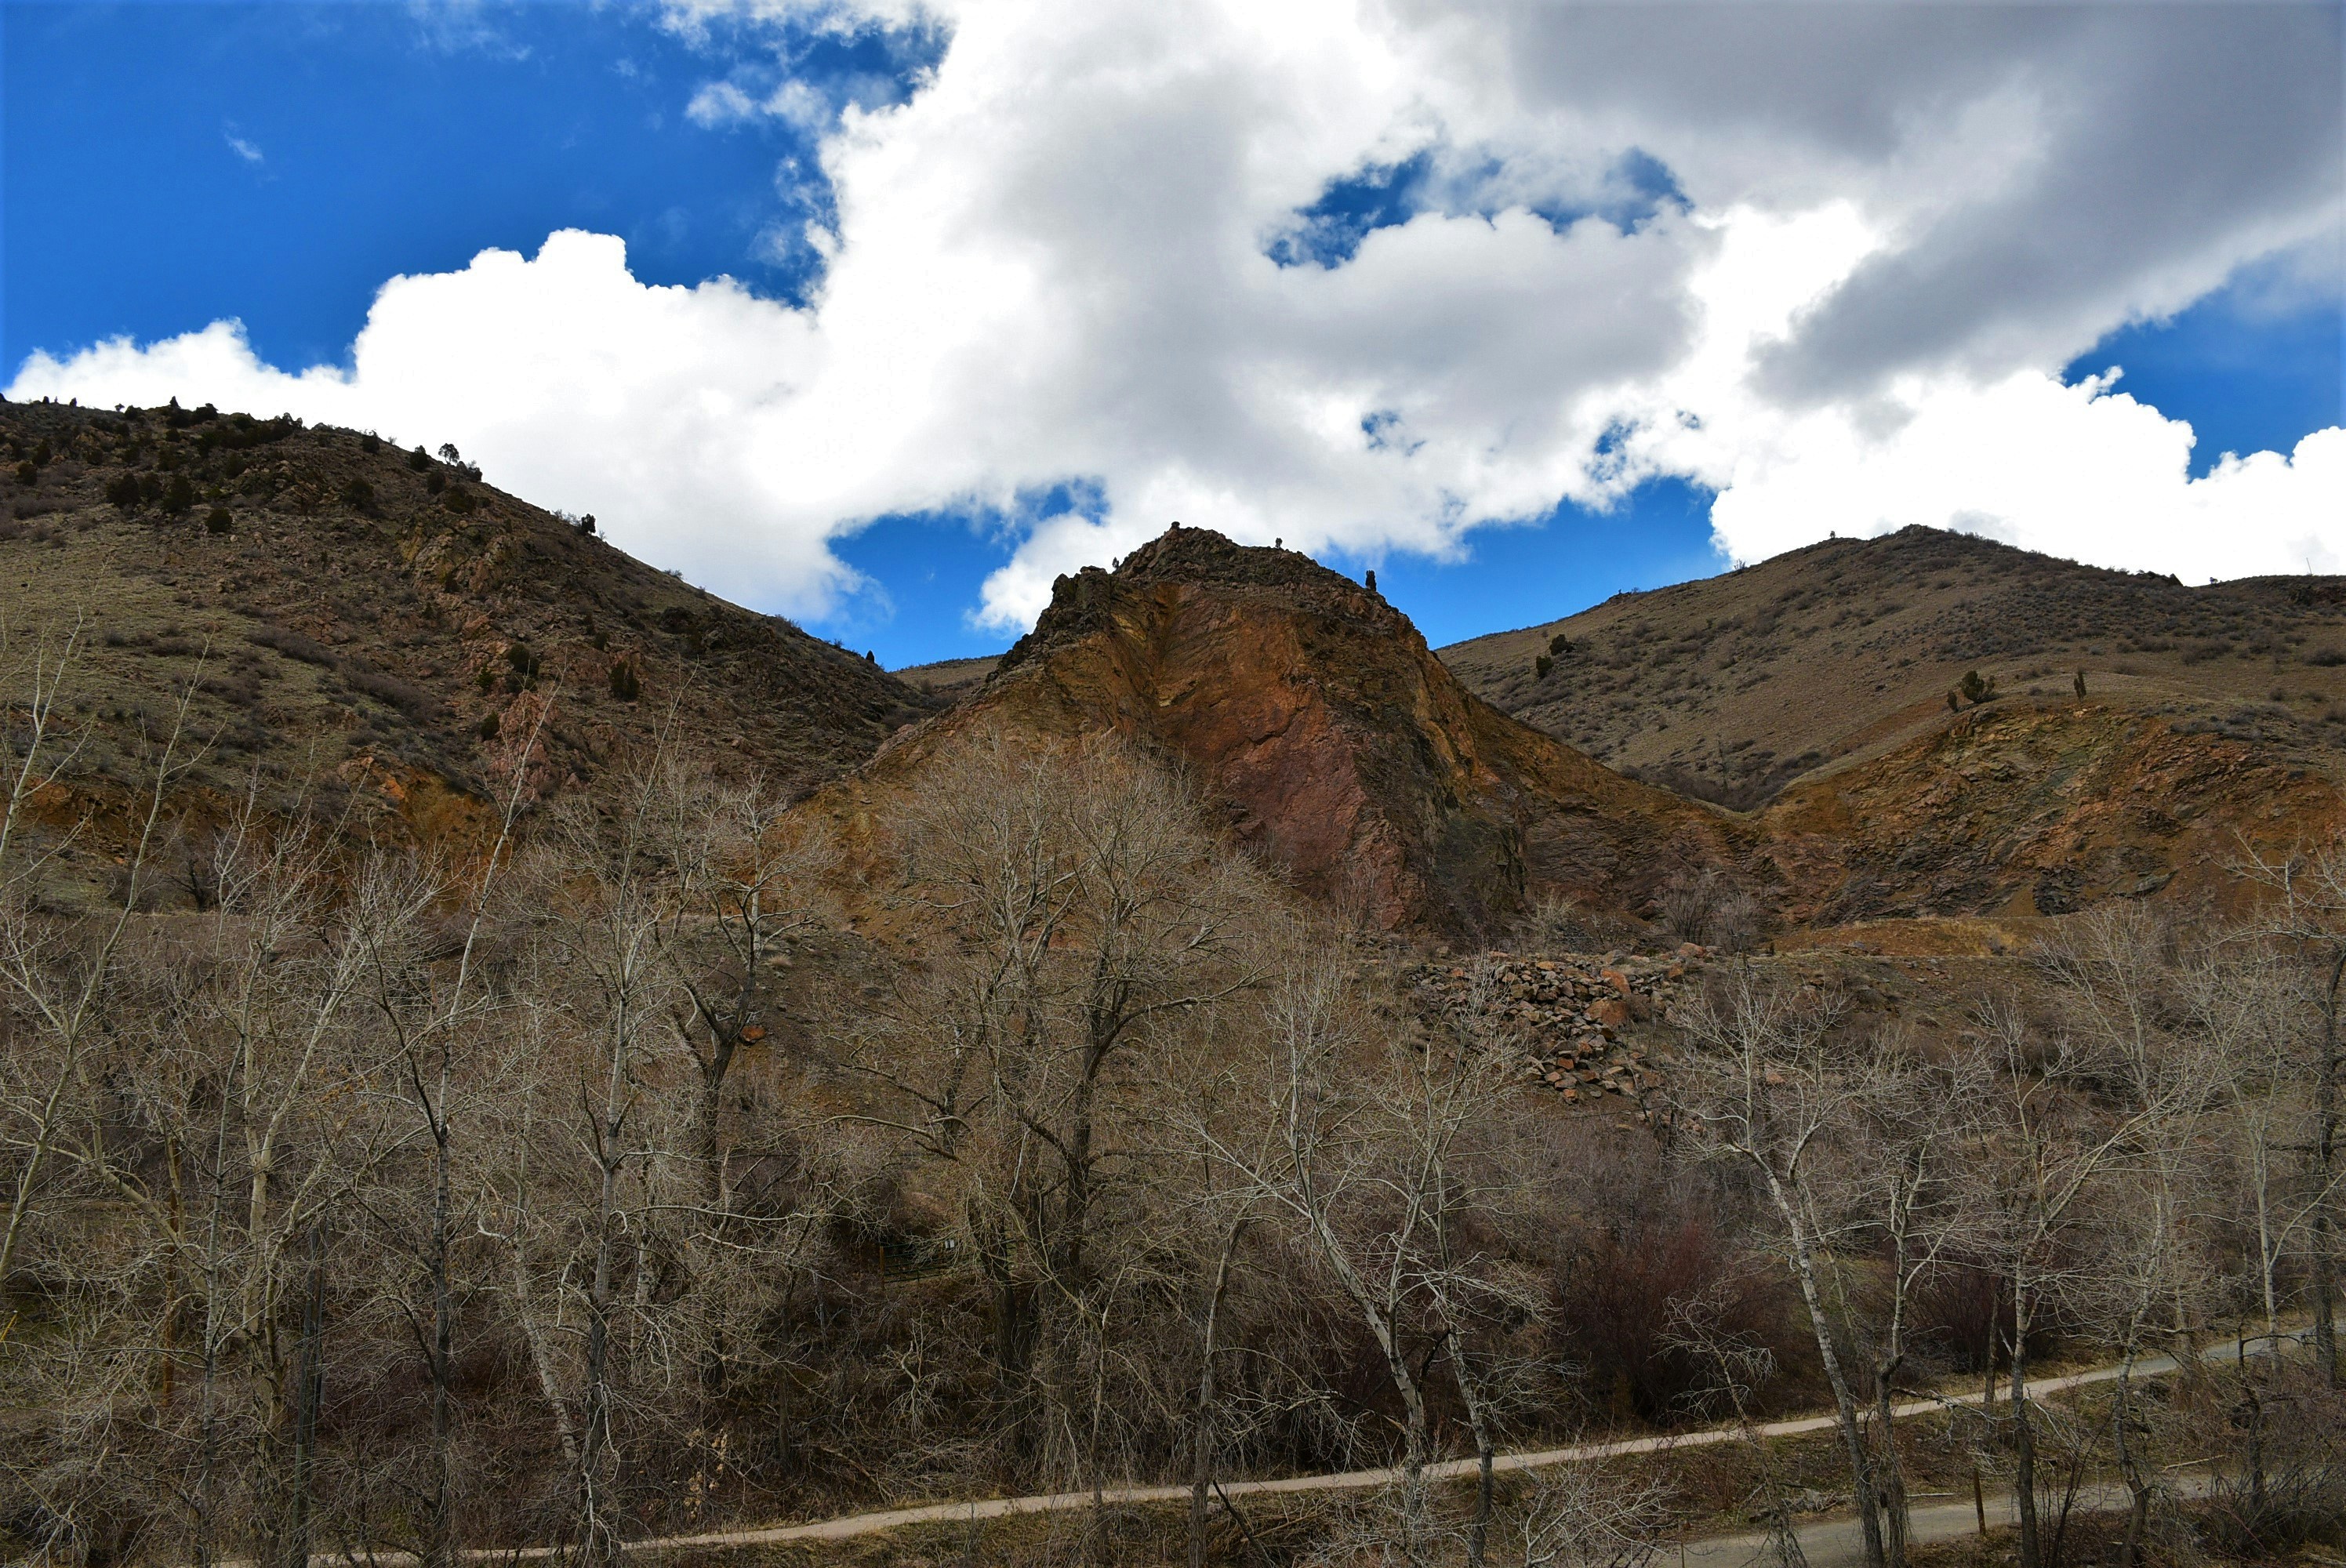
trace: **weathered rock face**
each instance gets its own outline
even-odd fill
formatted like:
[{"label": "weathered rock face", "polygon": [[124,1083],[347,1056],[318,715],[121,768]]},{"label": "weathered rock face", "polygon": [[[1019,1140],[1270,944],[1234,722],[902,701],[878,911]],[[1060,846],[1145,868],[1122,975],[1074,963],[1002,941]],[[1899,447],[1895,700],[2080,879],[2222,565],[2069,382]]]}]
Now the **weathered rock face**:
[{"label": "weathered rock face", "polygon": [[1672,872],[1736,858],[1744,832],[1720,813],[1623,778],[1470,696],[1433,655],[1410,620],[1374,594],[1296,553],[1241,546],[1207,530],[1171,530],[1107,572],[1093,569],[1062,579],[1035,631],[1006,654],[980,695],[888,753],[874,769],[916,769],[921,754],[971,725],[1006,724],[1059,736],[1111,728],[1140,739],[1193,769],[1234,837],[1317,897],[1355,902],[1380,925],[1494,933],[1532,898],[1556,893],[1604,908],[1641,908]]},{"label": "weathered rock face", "polygon": [[1739,817],[1625,778],[1475,698],[1435,659],[1407,618],[1375,595],[1295,553],[1244,547],[1203,529],[1163,535],[1118,565],[1063,578],[1035,631],[1004,657],[976,695],[893,744],[852,787],[917,787],[924,758],[983,726],[1060,738],[1118,731],[1192,770],[1230,834],[1312,896],[1354,904],[1382,926],[1494,940],[1529,901],[1557,894],[1590,908],[1648,916],[1670,878],[1713,866],[1759,902],[1762,935],[1884,917],[2060,914],[2112,897],[2224,898],[2244,843],[2276,851],[2327,840],[2346,820],[2337,788],[2268,748],[2092,701],[2013,699],[1973,711],[1882,756],[1799,782],[1764,812]]},{"label": "weathered rock face", "polygon": [[2277,855],[2327,840],[2346,820],[2338,790],[2325,779],[2250,742],[2176,729],[2160,718],[2097,703],[2002,706],[1966,714],[1962,721],[1865,764],[1796,786],[1763,816],[1770,861],[1780,873],[1780,914],[1789,924],[1831,925],[1892,915],[2061,915],[2112,897],[2224,898],[2239,891],[2231,870],[2249,848]]}]

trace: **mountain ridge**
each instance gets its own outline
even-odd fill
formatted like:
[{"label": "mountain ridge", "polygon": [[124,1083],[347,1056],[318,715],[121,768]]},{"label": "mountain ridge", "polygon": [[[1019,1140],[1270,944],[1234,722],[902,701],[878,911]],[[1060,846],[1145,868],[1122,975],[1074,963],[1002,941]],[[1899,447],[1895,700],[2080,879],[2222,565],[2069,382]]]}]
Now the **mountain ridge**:
[{"label": "mountain ridge", "polygon": [[95,802],[113,798],[137,769],[141,739],[200,671],[192,719],[210,748],[181,786],[223,808],[257,782],[271,798],[322,789],[365,831],[431,840],[478,810],[534,735],[526,787],[535,798],[596,777],[620,754],[665,743],[795,793],[866,759],[891,732],[935,708],[935,699],[793,625],[734,606],[624,554],[590,530],[488,485],[456,457],[401,451],[366,433],[197,409],[104,411],[49,403],[0,403],[0,593],[17,636],[83,626],[85,647],[63,711],[90,728],[90,747],[62,788]]},{"label": "mountain ridge", "polygon": [[1968,670],[1996,680],[2004,696],[2069,697],[2082,674],[2088,696],[2238,738],[2268,742],[2335,777],[2346,777],[2346,577],[2260,578],[2187,587],[2170,575],[2079,565],[1972,535],[1915,526],[1871,539],[1831,539],[1708,578],[1621,595],[1557,620],[1446,645],[1439,654],[1479,696],[1618,768],[1732,807],[1754,808],[1803,774],[1914,740],[1946,720],[1946,697]]}]

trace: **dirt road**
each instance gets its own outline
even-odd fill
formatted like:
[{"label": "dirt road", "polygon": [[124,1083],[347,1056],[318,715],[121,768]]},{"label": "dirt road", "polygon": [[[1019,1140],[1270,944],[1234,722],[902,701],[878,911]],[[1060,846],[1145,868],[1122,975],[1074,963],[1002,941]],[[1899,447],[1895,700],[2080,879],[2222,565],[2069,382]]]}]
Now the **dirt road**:
[{"label": "dirt road", "polygon": [[[1096,1496],[1081,1492],[939,1503],[840,1517],[818,1522],[650,1540],[631,1543],[631,1548],[701,1550],[844,1539],[923,1523],[968,1522],[1090,1507]],[[1663,1452],[1740,1441],[1740,1429],[1726,1427],[1499,1455],[1494,1464],[1499,1472],[1535,1469],[1623,1455]],[[1382,1469],[1225,1482],[1221,1490],[1233,1498],[1283,1493],[1372,1490],[1398,1480],[1396,1469]],[[1756,1535],[1715,1538],[1688,1546],[1687,1562],[1725,1568],[1746,1560],[1766,1538]],[[1854,1552],[1855,1522],[1829,1521],[1801,1528],[1804,1547],[1812,1530],[1820,1545],[1810,1555],[1810,1568],[1832,1568],[1861,1558],[1834,1556],[1841,1532],[1847,1534]],[[1107,1487],[1097,1500],[1111,1505],[1186,1501],[1190,1492],[1182,1485]],[[1943,1535],[1923,1532],[1942,1528],[1941,1515],[1960,1515],[1963,1529],[1975,1527],[1968,1500],[1958,1508],[1932,1505],[1912,1510],[1916,1540],[1943,1539],[1962,1532],[1948,1524]],[[2035,1381],[2031,1391],[2040,1396],[2116,1380],[2121,1369],[2113,1366]],[[1762,1436],[1783,1437],[1832,1430],[1835,1419],[1829,1414],[1765,1423],[1756,1430]],[[1892,1411],[1899,1420],[1980,1402],[1980,1393],[1898,1404]],[[2162,1356],[2137,1360],[2133,1376],[2150,1380],[2176,1370],[2174,1359]],[[1461,1479],[1476,1473],[1474,1461],[1448,1461],[1428,1468],[1436,1479]],[[554,1548],[479,1554],[525,1559],[552,1556]]]}]

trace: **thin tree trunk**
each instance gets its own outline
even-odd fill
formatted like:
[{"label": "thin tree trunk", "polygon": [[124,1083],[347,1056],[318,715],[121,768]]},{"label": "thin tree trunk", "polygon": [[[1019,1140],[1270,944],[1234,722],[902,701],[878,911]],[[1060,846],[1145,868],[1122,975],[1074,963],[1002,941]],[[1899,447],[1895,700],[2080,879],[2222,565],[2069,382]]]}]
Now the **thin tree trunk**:
[{"label": "thin tree trunk", "polygon": [[444,1101],[441,1115],[434,1117],[434,1172],[429,1280],[434,1299],[429,1372],[432,1379],[429,1489],[424,1507],[424,1568],[452,1568],[454,1553],[453,1513],[453,1419],[452,1398],[454,1307],[450,1277],[451,1207],[448,1139]]},{"label": "thin tree trunk", "polygon": [[2332,1387],[2341,1386],[2341,1370],[2335,1326],[2336,1268],[2331,1207],[2335,1200],[2336,1166],[2340,1129],[2340,1083],[2342,1050],[2339,1018],[2341,983],[2346,983],[2346,947],[2341,947],[2332,966],[2325,1008],[2322,1052],[2316,1076],[2315,1185],[2318,1196],[2312,1221],[2311,1270],[2314,1303],[2314,1336],[2317,1356]]},{"label": "thin tree trunk", "polygon": [[1226,1231],[1202,1328],[1199,1379],[1196,1396],[1188,1540],[1189,1568],[1203,1568],[1209,1488],[1211,1482],[1214,1454],[1215,1367],[1219,1319],[1230,1276],[1232,1258],[1245,1219],[1243,1210]]},{"label": "thin tree trunk", "polygon": [[525,1263],[517,1237],[509,1243],[513,1293],[517,1315],[536,1380],[552,1414],[566,1461],[576,1471],[580,1458],[576,1430],[560,1388],[544,1329],[534,1308]]},{"label": "thin tree trunk", "polygon": [[613,1271],[612,1217],[617,1207],[617,1166],[607,1147],[601,1157],[601,1186],[594,1274],[589,1295],[585,1360],[585,1406],[578,1471],[582,1560],[591,1568],[607,1568],[617,1562],[616,1522],[603,1492],[601,1471],[610,1436],[609,1369],[610,1327],[617,1298]]},{"label": "thin tree trunk", "polygon": [[180,1292],[180,1271],[185,1243],[182,1149],[177,1135],[165,1137],[167,1193],[166,1214],[169,1249],[166,1261],[158,1347],[159,1372],[157,1401],[158,1412],[167,1419],[175,1400]]},{"label": "thin tree trunk", "polygon": [[325,1302],[324,1235],[322,1224],[312,1223],[308,1238],[309,1278],[295,1358],[292,1474],[281,1548],[285,1568],[309,1568],[317,1431],[323,1390],[322,1352]]},{"label": "thin tree trunk", "polygon": [[1885,1561],[1890,1568],[1904,1568],[1908,1538],[1908,1502],[1901,1461],[1897,1452],[1892,1383],[1904,1358],[1901,1357],[1878,1362],[1875,1369],[1876,1422],[1882,1444],[1882,1455],[1878,1473],[1882,1509]]},{"label": "thin tree trunk", "polygon": [[2043,1568],[2039,1521],[2036,1508],[2034,1431],[2026,1388],[2026,1334],[2031,1313],[2024,1308],[2024,1286],[2015,1280],[2014,1330],[2010,1345],[2010,1400],[2014,1423],[2015,1461],[2014,1492],[2019,1535],[2020,1568]]},{"label": "thin tree trunk", "polygon": [[2241,1332],[2236,1337],[2236,1370],[2242,1383],[2248,1412],[2249,1460],[2251,1512],[2260,1518],[2265,1511],[2267,1496],[2266,1476],[2263,1454],[2263,1416],[2261,1394],[2245,1355],[2245,1333]]},{"label": "thin tree trunk", "polygon": [[1486,1558],[1488,1531],[1493,1511],[1494,1439],[1456,1326],[1445,1324],[1445,1340],[1475,1442],[1478,1463],[1478,1483],[1475,1511],[1469,1528],[1467,1546],[1467,1568],[1483,1568]]},{"label": "thin tree trunk", "polygon": [[2126,1568],[2136,1568],[2141,1563],[2147,1526],[2152,1487],[2134,1450],[2129,1429],[2132,1420],[2131,1376],[2136,1354],[2130,1339],[2116,1385],[2113,1411],[2114,1446],[2116,1459],[2130,1496],[2129,1516],[2120,1560]]},{"label": "thin tree trunk", "polygon": [[1411,1370],[1394,1323],[1352,1264],[1319,1205],[1316,1195],[1307,1192],[1304,1211],[1334,1272],[1371,1328],[1404,1407],[1404,1445],[1402,1499],[1404,1525],[1403,1553],[1413,1568],[1424,1568],[1428,1562],[1424,1525],[1427,1504],[1427,1488],[1424,1474],[1428,1458],[1428,1426],[1422,1388]]},{"label": "thin tree trunk", "polygon": [[1770,1193],[1786,1222],[1795,1275],[1809,1318],[1822,1366],[1834,1396],[1836,1414],[1851,1473],[1868,1568],[1886,1568],[1882,1522],[1872,1464],[1859,1415],[1858,1405],[1832,1338],[1830,1321],[1816,1277],[1813,1252],[1798,1207],[1773,1172],[1767,1173]]}]

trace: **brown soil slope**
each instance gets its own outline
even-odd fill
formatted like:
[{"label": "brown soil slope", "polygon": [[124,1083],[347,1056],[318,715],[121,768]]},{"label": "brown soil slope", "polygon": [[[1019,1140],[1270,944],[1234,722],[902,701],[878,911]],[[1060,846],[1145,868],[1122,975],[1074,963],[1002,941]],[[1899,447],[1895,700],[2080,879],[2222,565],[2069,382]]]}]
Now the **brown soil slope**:
[{"label": "brown soil slope", "polygon": [[268,789],[310,779],[358,797],[359,812],[428,832],[432,810],[466,811],[544,713],[544,754],[532,777],[541,793],[591,776],[614,751],[672,722],[680,745],[786,783],[810,784],[862,761],[897,728],[934,709],[934,701],[853,655],[690,587],[450,463],[410,455],[352,432],[179,409],[116,413],[55,404],[0,404],[0,608],[15,643],[80,622],[87,648],[66,708],[91,729],[75,786],[100,796],[136,771],[141,725],[152,726],[202,659],[197,728],[213,744],[188,787],[231,798],[257,775]]},{"label": "brown soil slope", "polygon": [[1174,529],[1125,559],[1114,573],[1093,569],[1062,579],[1035,631],[1005,655],[979,694],[883,753],[851,787],[865,799],[916,783],[937,748],[985,726],[1065,738],[1113,728],[1186,762],[1202,781],[1234,836],[1315,896],[1357,900],[1380,923],[1474,934],[1500,930],[1529,900],[1556,893],[1601,907],[1642,909],[1669,874],[1690,866],[1740,860],[1750,834],[1712,809],[1621,777],[1472,697],[1431,653],[1413,624],[1378,596],[1297,553],[1240,546],[1208,530]]},{"label": "brown soil slope", "polygon": [[1891,751],[1792,785],[1758,820],[1782,882],[1773,900],[1781,921],[1812,927],[1914,915],[2061,915],[2112,897],[2226,903],[2240,896],[2236,870],[2249,851],[2277,856],[2331,838],[2346,822],[2346,809],[2333,782],[2268,743],[2178,730],[2164,718],[2096,700],[1994,702]]},{"label": "brown soil slope", "polygon": [[[1969,668],[1994,677],[2006,697],[2068,697],[2075,671],[2084,670],[2092,698],[2171,721],[2178,728],[2261,743],[2292,763],[2346,777],[2346,578],[2274,578],[2188,587],[2166,577],[2088,568],[1964,535],[1916,527],[1877,539],[1829,541],[1717,577],[1617,598],[1560,622],[1452,645],[1441,656],[1472,691],[1617,768],[1735,807],[1757,805],[1790,779],[1844,759],[1882,754],[1945,728],[1947,692]],[[1559,636],[1568,642],[1542,677],[1534,663]]]}]

